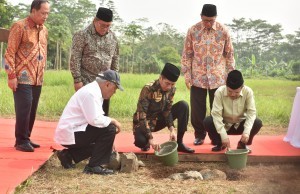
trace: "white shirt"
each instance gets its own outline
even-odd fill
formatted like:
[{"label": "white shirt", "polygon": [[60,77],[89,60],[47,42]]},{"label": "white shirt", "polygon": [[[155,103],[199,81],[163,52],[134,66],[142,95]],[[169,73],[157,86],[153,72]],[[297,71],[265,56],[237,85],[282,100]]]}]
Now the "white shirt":
[{"label": "white shirt", "polygon": [[104,116],[104,112],[102,108],[103,100],[104,100],[102,96],[101,90],[97,82],[93,81],[80,89],[72,96],[65,108],[61,116],[55,132],[54,140],[58,143],[64,145],[70,145],[75,144],[75,137],[74,133],[78,131],[85,131],[88,124],[100,128],[104,128],[108,126],[111,122],[111,118]]}]

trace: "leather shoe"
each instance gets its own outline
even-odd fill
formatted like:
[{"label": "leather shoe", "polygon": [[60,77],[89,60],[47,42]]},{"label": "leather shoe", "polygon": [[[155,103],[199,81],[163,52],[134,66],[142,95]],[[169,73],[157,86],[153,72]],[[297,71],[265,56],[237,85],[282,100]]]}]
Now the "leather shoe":
[{"label": "leather shoe", "polygon": [[237,147],[237,149],[247,149],[249,154],[250,153],[252,152],[252,151],[246,144],[240,141],[239,140]]},{"label": "leather shoe", "polygon": [[221,145],[217,145],[213,147],[212,150],[214,152],[216,152],[224,150],[226,147]]},{"label": "leather shoe", "polygon": [[103,167],[101,166],[90,167],[87,165],[86,165],[83,171],[83,173],[90,174],[94,174],[107,175],[114,174],[114,171]]},{"label": "leather shoe", "polygon": [[195,138],[194,143],[194,145],[202,145],[204,142],[204,140],[200,138]]},{"label": "leather shoe", "polygon": [[144,146],[146,147],[141,148],[141,151],[147,151],[151,148],[150,147],[149,145]]},{"label": "leather shoe", "polygon": [[194,153],[195,151],[195,150],[190,148],[186,146],[182,143],[179,143],[178,146],[177,150],[181,152],[190,153]]},{"label": "leather shoe", "polygon": [[69,150],[65,149],[61,151],[57,151],[57,156],[60,161],[61,165],[66,169],[74,168],[75,166],[76,165],[72,163],[72,157],[68,151]]},{"label": "leather shoe", "polygon": [[34,152],[34,148],[32,147],[30,143],[23,143],[25,144],[20,144],[15,146],[16,150],[22,151],[25,152]]},{"label": "leather shoe", "polygon": [[40,145],[35,143],[31,141],[30,140],[30,145],[34,148],[40,148]]}]

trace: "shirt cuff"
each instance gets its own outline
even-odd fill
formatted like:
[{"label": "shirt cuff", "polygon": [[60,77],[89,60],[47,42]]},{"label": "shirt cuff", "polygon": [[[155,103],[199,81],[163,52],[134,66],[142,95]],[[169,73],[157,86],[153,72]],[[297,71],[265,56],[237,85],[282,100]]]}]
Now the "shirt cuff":
[{"label": "shirt cuff", "polygon": [[16,74],[14,73],[10,73],[12,74],[8,74],[8,79],[11,80],[16,78]]},{"label": "shirt cuff", "polygon": [[224,133],[224,131],[220,132],[221,140],[229,139],[228,138],[228,136],[226,131],[226,129]]}]

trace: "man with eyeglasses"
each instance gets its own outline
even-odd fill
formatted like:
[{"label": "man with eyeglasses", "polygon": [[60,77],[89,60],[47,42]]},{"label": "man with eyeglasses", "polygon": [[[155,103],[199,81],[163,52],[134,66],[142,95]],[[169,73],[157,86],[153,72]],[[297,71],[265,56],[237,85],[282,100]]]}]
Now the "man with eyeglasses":
[{"label": "man with eyeglasses", "polygon": [[86,159],[90,158],[83,172],[89,174],[97,174],[104,175],[113,174],[113,171],[104,167],[104,165],[108,164],[111,156],[115,135],[121,131],[121,124],[116,119],[105,116],[102,108],[102,104],[105,99],[109,99],[113,95],[114,95],[117,89],[124,90],[120,83],[120,75],[115,71],[111,70],[107,70],[96,76],[96,80],[84,86],[73,95],[67,104],[63,112],[56,128],[54,140],[66,148],[61,151],[58,151],[57,154],[62,166],[66,169],[74,168],[76,163],[78,163]]},{"label": "man with eyeglasses", "polygon": [[34,148],[38,148],[41,146],[35,143],[30,139],[35,119],[43,82],[44,72],[47,60],[47,45],[48,31],[44,24],[48,17],[50,10],[50,3],[46,0],[33,0],[31,6],[30,15],[24,19],[18,21],[13,24],[10,30],[7,49],[5,55],[6,64],[5,65],[5,69],[8,75],[8,86],[13,92],[16,117],[15,132],[15,139],[16,137],[15,146],[16,150],[27,152],[34,152]]},{"label": "man with eyeglasses", "polygon": [[226,148],[231,148],[231,144],[228,135],[241,135],[241,138],[237,145],[237,149],[247,149],[250,154],[251,150],[247,145],[251,145],[254,137],[260,130],[262,126],[262,121],[256,117],[256,110],[254,96],[252,89],[244,85],[244,80],[241,72],[237,70],[234,70],[229,73],[226,81],[226,85],[219,87],[215,93],[215,95],[211,116],[206,117],[203,122],[206,130],[211,140],[213,145],[216,145],[212,149],[212,151],[217,152],[225,149]]},{"label": "man with eyeglasses", "polygon": [[[116,71],[118,71],[119,67],[119,48],[118,41],[114,33],[110,29],[112,23],[113,17],[113,13],[109,8],[100,7],[97,12],[96,16],[91,24],[86,28],[74,34],[73,39],[71,55],[70,64],[70,68],[74,81],[74,87],[76,91],[85,85],[94,81],[97,75],[102,72],[109,69]],[[108,115],[109,109],[109,99],[106,99],[103,104],[103,108],[105,112],[105,115]]]},{"label": "man with eyeglasses", "polygon": [[203,125],[203,120],[206,115],[206,102],[207,94],[208,92],[210,106],[210,110],[212,109],[214,94],[218,87],[224,85],[228,73],[235,68],[234,52],[230,34],[226,27],[220,23],[216,21],[217,15],[217,10],[215,5],[211,4],[205,4],[202,9],[201,16],[201,21],[194,25],[188,30],[184,45],[181,62],[181,70],[184,74],[186,86],[190,91],[191,119],[191,123],[195,131],[195,138],[194,145],[202,145],[206,136],[206,132]]},{"label": "man with eyeglasses", "polygon": [[[144,86],[141,91],[137,105],[137,109],[133,117],[133,132],[135,141],[134,142],[135,146],[139,147],[143,151],[148,151],[151,147],[157,151],[160,149],[160,145],[155,141],[152,135],[152,132],[156,132],[166,127],[168,128],[170,133],[169,140],[177,140],[178,146],[178,151],[189,153],[194,153],[194,150],[188,147],[183,144],[183,137],[187,129],[189,117],[189,108],[187,102],[182,101],[172,104],[176,89],[175,85],[180,75],[180,70],[174,65],[170,63],[166,63],[159,77],[159,79]],[[175,127],[174,120],[177,120],[177,137]]]}]

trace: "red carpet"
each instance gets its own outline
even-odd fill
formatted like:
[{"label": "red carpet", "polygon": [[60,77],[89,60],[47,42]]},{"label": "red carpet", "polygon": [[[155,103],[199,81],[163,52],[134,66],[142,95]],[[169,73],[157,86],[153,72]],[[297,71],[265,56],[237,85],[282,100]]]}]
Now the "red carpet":
[{"label": "red carpet", "polygon": [[[0,194],[5,193],[13,193],[15,188],[29,177],[36,171],[51,157],[52,153],[51,146],[61,150],[61,146],[54,143],[53,139],[54,131],[56,127],[56,122],[50,122],[36,121],[31,140],[41,145],[41,148],[36,148],[34,153],[17,152],[13,146],[15,142],[14,133],[14,127],[15,121],[12,119],[0,119],[0,184]],[[251,146],[253,152],[248,156],[248,161],[257,162],[265,162],[296,161],[300,161],[300,149],[294,148],[290,144],[283,141],[283,136],[257,136],[254,141],[254,145]],[[179,159],[182,161],[224,161],[224,151],[215,153],[211,152],[210,140],[206,138],[204,145],[198,146],[194,146],[192,143],[194,138],[192,133],[187,133],[184,138],[184,143],[188,146],[193,148],[196,150],[196,154],[180,154]],[[148,152],[142,152],[133,145],[133,134],[128,132],[121,133],[116,136],[115,146],[118,152],[133,152],[139,154],[144,154],[147,156],[153,156],[153,150],[149,150]],[[154,136],[156,142],[162,143],[168,140],[168,134],[164,133],[156,133]],[[235,147],[240,136],[230,136],[232,146]]]}]

